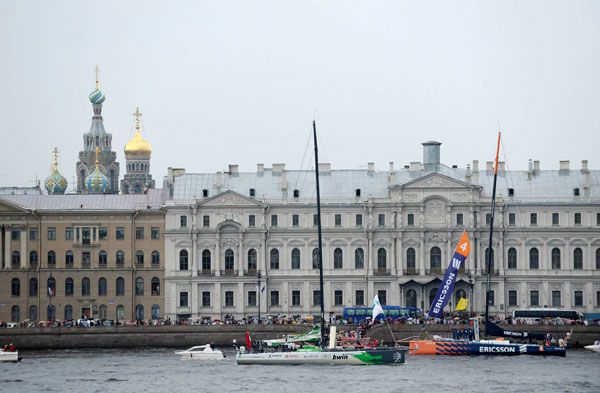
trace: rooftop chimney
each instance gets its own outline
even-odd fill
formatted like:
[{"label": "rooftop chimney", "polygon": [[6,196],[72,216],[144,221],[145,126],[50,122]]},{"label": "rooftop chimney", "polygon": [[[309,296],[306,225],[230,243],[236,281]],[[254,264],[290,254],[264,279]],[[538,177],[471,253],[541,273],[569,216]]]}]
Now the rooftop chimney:
[{"label": "rooftop chimney", "polygon": [[238,169],[239,165],[235,164],[229,164],[229,172],[231,175],[236,174],[238,173]]},{"label": "rooftop chimney", "polygon": [[260,175],[264,174],[264,164],[260,163],[258,164],[257,165],[257,174],[261,174]]},{"label": "rooftop chimney", "polygon": [[433,165],[435,167],[432,169],[437,169],[440,163],[440,147],[441,143],[436,141],[430,141],[422,143],[423,147],[423,163],[427,169],[429,165]]},{"label": "rooftop chimney", "polygon": [[331,164],[329,163],[319,163],[319,173],[324,174],[329,174],[331,170]]},{"label": "rooftop chimney", "polygon": [[560,163],[560,170],[563,171],[568,171],[569,169],[569,161],[567,160],[561,160]]},{"label": "rooftop chimney", "polygon": [[394,164],[393,162],[389,162],[390,172],[390,173],[394,171]]},{"label": "rooftop chimney", "polygon": [[285,163],[275,164],[276,163],[272,164],[272,169],[273,173],[279,173],[283,172],[285,168]]},{"label": "rooftop chimney", "polygon": [[471,165],[469,164],[467,164],[466,173],[466,181],[467,183],[471,183],[472,176]]},{"label": "rooftop chimney", "polygon": [[533,161],[530,159],[529,158],[528,165],[528,179],[532,179],[534,176],[534,172]]},{"label": "rooftop chimney", "polygon": [[486,171],[489,172],[493,172],[494,170],[493,163],[494,165],[493,161],[487,161],[486,164]]},{"label": "rooftop chimney", "polygon": [[390,167],[389,178],[389,184],[391,185],[396,184],[396,174],[394,171],[394,164],[395,163],[391,162],[389,163]]},{"label": "rooftop chimney", "polygon": [[410,162],[410,170],[413,171],[420,171],[421,169],[421,163],[419,162]]},{"label": "rooftop chimney", "polygon": [[588,167],[588,160],[582,160],[582,171],[587,172],[589,170]]},{"label": "rooftop chimney", "polygon": [[374,172],[375,168],[375,164],[373,162],[369,162],[368,165],[368,171],[370,172]]},{"label": "rooftop chimney", "polygon": [[287,180],[286,171],[284,171],[280,174],[282,175],[281,184],[281,189],[285,191],[286,189],[287,191],[288,185]]},{"label": "rooftop chimney", "polygon": [[532,163],[534,163],[534,172],[535,174],[539,174],[540,168],[540,161],[538,160],[536,160]]},{"label": "rooftop chimney", "polygon": [[479,161],[477,160],[473,160],[473,172],[477,172],[479,171],[478,167]]},{"label": "rooftop chimney", "polygon": [[218,188],[222,186],[222,173],[220,171],[216,173],[215,187],[216,186]]}]

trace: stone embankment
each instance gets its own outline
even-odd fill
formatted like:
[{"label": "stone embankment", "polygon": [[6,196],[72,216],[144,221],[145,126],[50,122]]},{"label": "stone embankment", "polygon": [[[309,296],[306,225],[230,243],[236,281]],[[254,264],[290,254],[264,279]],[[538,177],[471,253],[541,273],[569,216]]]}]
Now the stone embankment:
[{"label": "stone embankment", "polygon": [[[128,348],[151,347],[187,347],[208,343],[221,347],[231,347],[234,339],[243,344],[247,328],[251,329],[253,340],[272,339],[288,334],[304,333],[312,326],[306,325],[236,325],[214,326],[198,325],[200,326],[151,326],[129,327],[120,326],[108,327],[70,327],[40,328],[22,328],[0,329],[0,345],[12,343],[19,349],[63,349],[86,348]],[[592,344],[596,340],[600,340],[600,326],[511,326],[510,330],[550,333],[557,339],[563,337],[572,330],[572,337],[568,345],[575,347]],[[390,325],[396,340],[417,337],[426,338],[425,329],[429,335],[451,336],[453,328],[462,327],[469,329],[470,325],[427,325],[423,331],[420,325]],[[391,342],[390,326],[378,325],[370,329],[369,335],[375,340]],[[338,332],[353,329],[354,325],[337,325]]]}]

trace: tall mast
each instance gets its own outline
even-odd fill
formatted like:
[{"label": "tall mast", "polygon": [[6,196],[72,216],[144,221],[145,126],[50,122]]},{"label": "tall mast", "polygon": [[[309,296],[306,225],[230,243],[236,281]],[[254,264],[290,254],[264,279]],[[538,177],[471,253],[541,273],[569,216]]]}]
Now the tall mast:
[{"label": "tall mast", "polygon": [[[497,180],[498,158],[499,153],[501,132],[499,130],[498,137],[498,141],[494,173],[493,190],[492,194],[491,215],[490,224],[489,245],[487,259],[487,275],[486,296],[485,319],[486,326],[489,316],[489,305],[490,283],[490,272],[492,253],[493,221],[494,223],[495,204],[496,186]],[[488,333],[486,327],[485,336],[487,337]]]},{"label": "tall mast", "polygon": [[325,346],[325,319],[324,310],[323,277],[322,254],[322,243],[321,220],[320,195],[319,180],[319,172],[317,138],[315,121],[313,119],[313,132],[314,140],[315,162],[316,185],[317,201],[317,216],[318,238],[318,262],[319,266],[320,288],[319,294],[320,298],[321,314],[321,346]]}]

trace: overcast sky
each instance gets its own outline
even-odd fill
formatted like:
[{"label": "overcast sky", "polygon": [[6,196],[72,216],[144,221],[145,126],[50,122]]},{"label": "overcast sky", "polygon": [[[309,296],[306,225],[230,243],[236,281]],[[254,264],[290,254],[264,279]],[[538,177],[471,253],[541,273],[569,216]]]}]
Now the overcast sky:
[{"label": "overcast sky", "polygon": [[43,181],[50,173],[53,147],[60,149],[59,169],[72,186],[83,134],[89,131],[92,111],[88,96],[95,86],[93,67],[100,66],[100,87],[106,95],[103,111],[105,128],[111,134],[123,177],[125,171],[124,146],[135,132],[133,112],[138,105],[143,115],[143,136],[153,146],[151,172],[160,188],[168,167],[183,167],[189,172],[211,172],[227,169],[228,164],[239,164],[242,172],[256,171],[256,164],[286,163],[286,169],[300,169],[314,117],[318,123],[321,162],[330,162],[333,169],[363,168],[371,160],[378,170],[387,170],[392,160],[397,168],[422,158],[422,141],[442,141],[441,162],[462,167],[474,160],[493,160],[498,122],[502,129],[505,154],[510,169],[527,169],[527,159],[540,160],[542,169],[558,169],[560,160],[571,160],[571,169],[581,169],[581,160],[588,159],[592,169],[600,169],[600,1],[592,1],[292,1],[0,1],[0,186],[32,186],[35,175]]}]

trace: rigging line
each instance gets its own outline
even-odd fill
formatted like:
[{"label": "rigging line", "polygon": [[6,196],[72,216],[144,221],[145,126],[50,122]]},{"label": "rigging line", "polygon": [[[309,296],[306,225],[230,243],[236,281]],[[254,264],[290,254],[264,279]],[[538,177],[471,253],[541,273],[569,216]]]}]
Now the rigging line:
[{"label": "rigging line", "polygon": [[[300,167],[300,173],[298,177],[296,178],[296,182],[294,188],[298,190],[298,185],[300,181],[301,174],[303,173],[304,164],[307,152],[310,146],[310,142],[312,130],[309,132],[302,159]],[[312,160],[312,155],[311,158]]]}]

